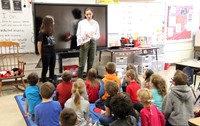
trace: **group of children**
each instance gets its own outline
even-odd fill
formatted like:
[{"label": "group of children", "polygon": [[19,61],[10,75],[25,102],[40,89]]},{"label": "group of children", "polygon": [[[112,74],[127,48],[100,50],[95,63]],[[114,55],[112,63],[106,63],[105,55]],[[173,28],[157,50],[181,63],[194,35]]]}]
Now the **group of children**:
[{"label": "group of children", "polygon": [[[167,86],[165,80],[159,75],[154,73],[152,70],[148,69],[144,72],[144,80],[142,83],[138,77],[135,67],[131,64],[127,64],[126,74],[122,82],[120,78],[116,75],[116,65],[112,62],[108,62],[105,67],[107,74],[99,81],[97,78],[97,71],[92,67],[88,72],[86,81],[79,78],[74,82],[72,82],[72,73],[67,70],[62,73],[62,81],[55,89],[54,85],[49,82],[43,83],[39,88],[37,85],[39,79],[37,73],[31,73],[27,78],[30,85],[25,91],[26,103],[26,116],[30,115],[32,120],[39,126],[45,126],[49,125],[54,126],[72,126],[76,125],[81,126],[86,126],[91,125],[89,120],[90,108],[90,103],[94,103],[100,111],[99,122],[105,126],[137,126],[140,122],[142,126],[155,126],[188,125],[188,120],[193,117],[194,99],[191,90],[187,85],[188,79],[187,75],[181,71],[177,70],[173,78],[172,86],[169,93],[167,93]],[[56,91],[56,102],[51,98],[54,93]]]}]

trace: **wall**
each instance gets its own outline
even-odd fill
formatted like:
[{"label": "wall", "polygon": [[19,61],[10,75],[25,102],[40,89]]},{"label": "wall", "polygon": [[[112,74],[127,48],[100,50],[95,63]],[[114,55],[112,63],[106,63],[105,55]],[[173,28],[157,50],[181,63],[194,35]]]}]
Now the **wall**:
[{"label": "wall", "polygon": [[[183,59],[188,59],[193,58],[193,42],[192,40],[190,41],[172,42],[165,42],[165,49],[164,47],[166,62],[173,63],[181,61]],[[34,71],[38,72],[40,75],[41,69],[39,68],[35,69],[35,66],[37,62],[39,59],[39,57],[33,53],[25,53],[27,54],[22,54],[22,58],[27,62],[26,69],[26,75],[31,72]],[[200,9],[197,7],[195,5],[199,5],[194,2],[194,11],[195,12],[193,20],[194,20],[194,25],[193,27],[194,31],[197,30],[200,25],[199,15]],[[96,0],[75,0],[77,1],[71,0],[61,0],[57,1],[53,1],[56,2],[75,3],[85,3],[89,4],[92,3],[96,3]],[[109,36],[109,41],[119,41],[120,38],[118,33],[109,33],[108,38]],[[74,64],[78,64],[78,58],[73,58],[69,59],[66,59],[63,64],[70,65],[76,63]],[[108,54],[104,54],[103,56],[103,60],[105,61],[109,61],[110,55]],[[133,0],[120,0],[123,2],[127,2],[131,4],[132,4],[136,3],[131,1]],[[49,0],[36,0],[32,2],[49,2]],[[117,26],[111,25],[109,25],[109,29],[115,28]],[[56,65],[56,73],[58,73],[58,62]],[[167,4],[177,4],[170,1],[168,1],[169,3]],[[96,63],[95,66],[99,65],[99,63],[98,62],[94,62]],[[98,55],[96,58],[98,59]],[[196,9],[197,8],[199,9]],[[199,13],[196,13],[197,12]]]}]

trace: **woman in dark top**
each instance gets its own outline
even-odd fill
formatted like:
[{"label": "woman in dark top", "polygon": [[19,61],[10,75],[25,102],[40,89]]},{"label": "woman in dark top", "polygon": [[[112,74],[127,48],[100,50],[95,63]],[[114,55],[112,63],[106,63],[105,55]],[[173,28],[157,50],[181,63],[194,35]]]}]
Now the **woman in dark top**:
[{"label": "woman in dark top", "polygon": [[44,17],[41,25],[38,37],[38,44],[37,44],[39,55],[41,56],[42,62],[42,76],[41,74],[42,81],[43,83],[47,81],[46,79],[46,75],[49,68],[49,81],[55,84],[54,79],[54,72],[56,59],[55,44],[55,40],[53,35],[54,31],[54,18],[52,16],[48,15]]}]

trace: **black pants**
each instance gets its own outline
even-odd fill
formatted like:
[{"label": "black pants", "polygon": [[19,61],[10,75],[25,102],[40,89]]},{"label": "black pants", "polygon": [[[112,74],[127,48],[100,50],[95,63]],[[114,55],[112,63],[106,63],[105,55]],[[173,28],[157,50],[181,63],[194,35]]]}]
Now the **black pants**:
[{"label": "black pants", "polygon": [[42,50],[42,58],[41,56],[42,60],[42,73],[41,78],[42,76],[42,81],[43,83],[47,81],[46,79],[46,75],[48,71],[49,68],[49,79],[54,80],[54,72],[56,60],[56,55],[55,48],[54,46],[50,46],[48,47],[43,47]]}]

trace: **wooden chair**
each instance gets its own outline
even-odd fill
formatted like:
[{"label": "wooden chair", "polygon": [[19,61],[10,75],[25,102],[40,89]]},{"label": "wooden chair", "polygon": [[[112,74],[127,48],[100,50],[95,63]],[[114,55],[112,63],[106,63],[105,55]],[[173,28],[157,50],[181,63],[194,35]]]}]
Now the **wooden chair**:
[{"label": "wooden chair", "polygon": [[[0,96],[2,93],[2,82],[5,82],[2,80],[9,80],[13,82],[14,80],[14,86],[21,90],[25,90],[26,86],[23,78],[25,75],[24,73],[25,69],[25,65],[26,63],[24,61],[20,60],[19,52],[20,44],[18,42],[4,41],[0,41],[0,73],[1,71],[0,80]],[[15,76],[12,74],[11,73],[13,68],[17,68],[21,70],[21,74]],[[21,85],[18,81],[18,79],[21,80]],[[7,76],[5,75],[6,73],[7,75]]]}]

